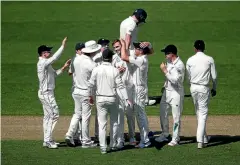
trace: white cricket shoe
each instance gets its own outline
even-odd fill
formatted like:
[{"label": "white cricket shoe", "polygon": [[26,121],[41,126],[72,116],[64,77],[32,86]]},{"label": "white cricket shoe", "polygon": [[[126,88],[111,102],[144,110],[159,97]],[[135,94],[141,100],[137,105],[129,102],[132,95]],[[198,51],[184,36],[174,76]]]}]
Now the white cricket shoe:
[{"label": "white cricket shoe", "polygon": [[69,136],[66,136],[65,139],[66,144],[70,147],[75,147],[75,143],[73,138]]},{"label": "white cricket shoe", "polygon": [[177,142],[173,140],[174,141],[172,141],[169,143],[167,144],[170,146],[174,146],[178,145],[178,142]]},{"label": "white cricket shoe", "polygon": [[145,102],[145,105],[148,106],[154,105],[156,102],[156,100],[150,100],[147,102]]},{"label": "white cricket shoe", "polygon": [[92,141],[88,143],[82,143],[82,148],[90,148],[97,147],[97,145],[98,144],[94,143],[94,141]]},{"label": "white cricket shoe", "polygon": [[135,138],[130,138],[129,143],[129,145],[134,145],[135,147],[136,143],[137,143]]},{"label": "white cricket shoe", "polygon": [[55,142],[45,142],[44,141],[43,146],[51,149],[57,149],[58,147]]},{"label": "white cricket shoe", "polygon": [[204,144],[208,144],[209,140],[210,142],[211,136],[205,136],[204,139]]},{"label": "white cricket shoe", "polygon": [[117,144],[117,149],[121,149],[124,148],[124,142],[121,142]]},{"label": "white cricket shoe", "polygon": [[100,149],[101,154],[107,154],[107,150],[105,149]]},{"label": "white cricket shoe", "polygon": [[[48,146],[47,142],[43,142],[43,147],[48,147]],[[57,145],[61,144],[54,141],[51,142],[54,143]]]},{"label": "white cricket shoe", "polygon": [[206,147],[204,143],[198,143],[198,149],[201,149]]},{"label": "white cricket shoe", "polygon": [[150,140],[149,142],[145,143],[140,142],[136,147],[139,148],[146,148],[150,146],[151,144]]},{"label": "white cricket shoe", "polygon": [[162,133],[159,137],[155,138],[155,141],[161,143],[161,142],[165,142],[169,141]]}]

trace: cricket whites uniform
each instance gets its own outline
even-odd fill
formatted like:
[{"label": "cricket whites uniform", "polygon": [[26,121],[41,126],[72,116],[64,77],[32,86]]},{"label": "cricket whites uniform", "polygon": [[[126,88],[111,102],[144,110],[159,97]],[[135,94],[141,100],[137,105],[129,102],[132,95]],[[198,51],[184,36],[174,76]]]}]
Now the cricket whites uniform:
[{"label": "cricket whites uniform", "polygon": [[195,106],[195,110],[197,117],[198,122],[197,133],[197,142],[200,143],[207,143],[206,130],[206,124],[208,113],[208,108],[210,93],[209,86],[210,78],[212,78],[213,84],[213,88],[216,92],[216,83],[217,75],[213,58],[204,54],[203,52],[197,52],[196,54],[189,58],[186,64],[186,67],[189,79],[191,85],[190,89],[193,100]]},{"label": "cricket whites uniform", "polygon": [[[76,82],[76,75],[74,66],[74,62],[75,58],[79,59],[77,57],[81,55],[79,54],[77,54],[72,58],[71,63],[69,69],[69,71],[68,72],[72,74],[73,82],[71,95],[72,95],[74,102],[74,113],[78,111],[79,107],[79,105],[78,100],[76,103],[75,100],[77,99],[74,99],[73,94]],[[73,139],[77,141],[81,141],[82,137],[81,135],[82,133],[82,116],[81,116],[79,121],[79,125],[77,127],[76,132],[73,136]]]},{"label": "cricket whites uniform", "polygon": [[132,50],[134,49],[133,42],[137,42],[137,32],[138,30],[136,22],[130,15],[129,17],[122,21],[120,25],[120,38],[124,40],[125,40],[126,34],[132,35],[131,36],[131,41],[129,49]]},{"label": "cricket whites uniform", "polygon": [[172,141],[176,143],[180,141],[179,133],[180,133],[181,120],[180,119],[183,108],[184,92],[183,81],[184,83],[185,68],[184,64],[178,56],[172,63],[167,62],[167,74],[165,74],[166,78],[165,84],[164,85],[165,89],[162,96],[160,104],[160,121],[162,130],[162,134],[165,138],[169,136],[169,126],[168,113],[170,109],[172,111],[173,121],[173,128]]},{"label": "cricket whites uniform", "polygon": [[91,96],[88,89],[88,81],[90,78],[92,71],[96,66],[96,63],[92,61],[91,57],[90,57],[83,54],[79,56],[76,56],[73,62],[75,81],[73,90],[72,95],[73,98],[75,103],[75,112],[71,120],[71,122],[67,134],[66,132],[66,136],[73,137],[76,132],[78,128],[80,119],[82,118],[82,142],[83,146],[86,145],[86,146],[91,144],[92,143],[89,135],[89,127],[91,112],[91,106],[89,102],[90,96]]},{"label": "cricket whites uniform", "polygon": [[99,127],[99,139],[101,152],[106,152],[107,146],[106,135],[107,121],[107,117],[108,111],[110,114],[110,147],[112,148],[116,147],[118,131],[118,108],[117,93],[116,89],[118,88],[119,90],[126,100],[128,99],[125,87],[124,86],[118,70],[111,65],[111,63],[107,62],[103,62],[103,63],[95,68],[94,69],[92,73],[91,77],[89,81],[89,91],[93,90],[96,85],[96,99],[97,111]]},{"label": "cricket whites uniform", "polygon": [[44,115],[43,122],[44,142],[49,143],[49,142],[53,142],[52,134],[55,126],[59,118],[59,109],[55,99],[54,93],[55,85],[55,78],[62,73],[62,69],[56,70],[53,69],[51,64],[55,62],[61,55],[64,49],[64,46],[61,46],[53,56],[47,59],[45,58],[39,57],[39,60],[37,64],[37,70],[39,82],[39,85],[38,96],[43,106]]},{"label": "cricket whites uniform", "polygon": [[151,144],[149,139],[148,136],[149,131],[148,120],[145,110],[145,101],[147,89],[147,81],[148,63],[148,59],[147,55],[142,55],[137,57],[131,56],[129,58],[129,63],[134,64],[133,69],[133,73],[134,95],[133,93],[134,99],[133,97],[134,103],[134,110],[136,114],[137,121],[140,132],[141,139],[140,144],[139,146],[142,148],[150,145]]},{"label": "cricket whites uniform", "polygon": [[[135,116],[134,112],[133,107],[127,106],[123,96],[118,95],[119,103],[119,116],[118,120],[119,126],[119,131],[118,144],[122,142],[124,142],[124,115],[126,111],[127,123],[128,123],[129,135],[130,143],[133,142],[135,142],[135,137],[134,139],[135,133]],[[127,94],[130,101],[133,101],[133,96],[132,69],[132,64],[127,63],[121,59],[121,58],[118,54],[114,54],[113,57],[112,65],[116,68],[121,66],[126,68],[126,70],[122,73],[120,73],[123,83],[127,90]],[[134,52],[132,49],[131,54]]]}]

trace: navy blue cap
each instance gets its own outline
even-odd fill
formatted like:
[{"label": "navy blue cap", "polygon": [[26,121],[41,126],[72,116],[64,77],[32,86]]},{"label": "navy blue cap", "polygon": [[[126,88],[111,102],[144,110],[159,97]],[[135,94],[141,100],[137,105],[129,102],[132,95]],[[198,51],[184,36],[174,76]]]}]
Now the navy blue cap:
[{"label": "navy blue cap", "polygon": [[75,50],[80,50],[84,48],[85,48],[85,44],[83,43],[77,43],[75,47]]},{"label": "navy blue cap", "polygon": [[139,22],[144,22],[144,24],[147,17],[147,12],[143,9],[136,9],[133,13],[133,15],[137,18]]},{"label": "navy blue cap", "polygon": [[177,54],[177,47],[174,45],[169,45],[167,46],[163,49],[160,51],[163,52],[166,54],[170,53]]},{"label": "navy blue cap", "polygon": [[115,53],[111,50],[107,48],[102,52],[103,61],[104,60],[110,60],[114,54]]},{"label": "navy blue cap", "polygon": [[204,51],[205,49],[205,44],[203,40],[196,40],[194,44],[194,46],[197,50],[201,50]]},{"label": "navy blue cap", "polygon": [[102,38],[101,37],[98,41],[98,45],[99,43],[100,45],[105,46],[109,44],[110,42],[110,40]]},{"label": "navy blue cap", "polygon": [[45,45],[42,45],[38,47],[38,54],[40,55],[42,52],[47,51],[52,51],[50,50],[54,47],[49,47]]}]

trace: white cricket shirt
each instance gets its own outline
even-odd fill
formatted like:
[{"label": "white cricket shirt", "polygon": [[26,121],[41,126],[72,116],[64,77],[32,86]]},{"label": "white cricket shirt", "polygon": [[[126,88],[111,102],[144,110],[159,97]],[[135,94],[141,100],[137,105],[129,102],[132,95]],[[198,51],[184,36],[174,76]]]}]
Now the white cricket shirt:
[{"label": "white cricket shirt", "polygon": [[133,69],[133,84],[136,86],[143,86],[147,87],[148,71],[148,59],[147,55],[142,55],[140,56],[135,56],[137,57],[131,56],[129,58],[129,63],[134,64]]},{"label": "white cricket shirt", "polygon": [[135,20],[130,16],[129,17],[122,21],[120,25],[120,38],[124,40],[125,40],[126,34],[132,35],[131,36],[131,38],[130,49],[134,49],[133,42],[137,42],[137,34],[138,28]]},{"label": "white cricket shirt", "polygon": [[61,69],[57,70],[57,71],[53,69],[51,64],[55,62],[61,55],[64,49],[64,46],[61,46],[53,56],[47,59],[45,58],[39,57],[39,60],[37,64],[37,71],[39,82],[39,90],[42,92],[51,91],[55,89],[55,77],[60,74],[62,73]]},{"label": "white cricket shirt", "polygon": [[164,86],[166,90],[170,90],[170,91],[174,90],[175,91],[179,91],[183,89],[183,85],[185,73],[185,68],[184,64],[178,56],[172,63],[167,63],[167,74],[165,74],[166,78],[166,80]]},{"label": "white cricket shirt", "polygon": [[96,87],[96,96],[113,97],[115,97],[117,93],[116,89],[118,88],[121,93],[122,96],[126,99],[128,99],[125,87],[120,76],[119,71],[108,62],[103,62],[102,64],[93,69],[93,71],[91,77],[89,81],[89,91],[90,91]]},{"label": "white cricket shirt", "polygon": [[90,79],[92,72],[92,70],[96,67],[96,63],[91,59],[92,58],[83,54],[81,55],[79,57],[79,55],[75,57],[73,64],[75,76],[75,81],[73,94],[78,94],[84,96],[90,96],[90,94],[88,91],[88,80]]},{"label": "white cricket shirt", "polygon": [[202,52],[197,52],[197,53],[188,59],[186,65],[188,76],[191,86],[197,85],[208,86],[210,81],[210,77],[212,78],[213,84],[213,89],[217,90],[216,89],[216,84],[217,74],[215,66],[214,59],[211,57],[207,55]]}]

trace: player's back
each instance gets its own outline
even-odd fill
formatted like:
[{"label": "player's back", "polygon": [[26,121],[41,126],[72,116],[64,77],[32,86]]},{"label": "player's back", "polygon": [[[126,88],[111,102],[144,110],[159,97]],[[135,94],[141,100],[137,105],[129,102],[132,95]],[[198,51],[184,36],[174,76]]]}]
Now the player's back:
[{"label": "player's back", "polygon": [[93,62],[91,58],[85,55],[81,55],[81,56],[76,57],[73,64],[74,66],[76,79],[75,80],[75,87],[81,89],[85,90],[88,89],[88,80],[90,79],[93,68],[96,66],[96,63]]},{"label": "player's back", "polygon": [[125,40],[126,34],[132,35],[131,36],[131,45],[132,49],[133,47],[132,43],[137,41],[137,25],[136,23],[130,15],[129,17],[122,21],[120,25],[120,38],[124,40]]},{"label": "player's back", "polygon": [[96,74],[96,83],[97,88],[96,95],[99,96],[115,96],[116,94],[116,79],[118,72],[118,70],[109,63],[107,62],[103,62],[103,63],[95,68],[93,72],[95,72],[92,74]]},{"label": "player's back", "polygon": [[204,54],[205,53],[199,52],[195,55],[194,55],[188,59],[187,64],[186,64],[190,74],[190,83],[195,84],[204,85],[208,85],[210,80],[211,70],[211,63],[213,63],[213,58]]}]

